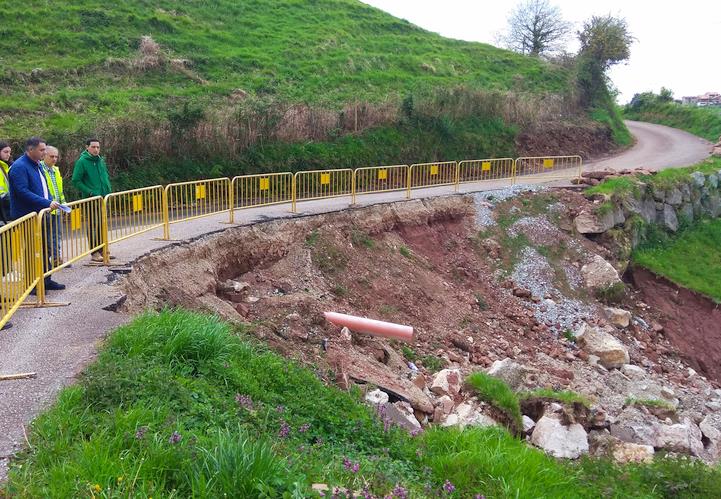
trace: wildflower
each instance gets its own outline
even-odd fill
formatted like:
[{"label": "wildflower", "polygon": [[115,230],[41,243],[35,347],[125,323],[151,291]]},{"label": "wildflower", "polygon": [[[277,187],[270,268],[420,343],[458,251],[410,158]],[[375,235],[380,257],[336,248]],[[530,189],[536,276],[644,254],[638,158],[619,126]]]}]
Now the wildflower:
[{"label": "wildflower", "polygon": [[399,499],[406,499],[409,497],[408,494],[408,490],[403,487],[399,484],[398,483],[392,491],[393,497],[397,497]]},{"label": "wildflower", "polygon": [[485,499],[485,496],[481,494],[476,494],[474,497],[474,499]]},{"label": "wildflower", "polygon": [[138,440],[142,440],[143,439],[145,434],[148,430],[148,427],[144,426],[142,426],[137,430],[135,434],[135,438]]},{"label": "wildflower", "polygon": [[285,407],[283,405],[279,405],[274,409],[279,413],[283,413],[285,411]]},{"label": "wildflower", "polygon": [[253,403],[252,398],[246,395],[236,394],[235,399],[239,406],[243,408],[248,410],[252,410],[253,408]]},{"label": "wildflower", "polygon": [[409,433],[411,437],[414,437],[418,435],[423,432],[422,428],[413,428]]},{"label": "wildflower", "polygon": [[119,484],[124,480],[124,476],[118,476],[117,479],[117,483]]},{"label": "wildflower", "polygon": [[446,493],[451,494],[455,491],[455,486],[448,480],[447,479],[443,485],[443,489]]},{"label": "wildflower", "polygon": [[308,431],[310,428],[310,423],[305,423],[298,428],[298,432],[300,433],[304,433]]},{"label": "wildflower", "polygon": [[169,442],[171,444],[175,444],[179,443],[182,439],[182,436],[176,431],[175,430],[171,436],[170,435]]},{"label": "wildflower", "polygon": [[98,484],[97,483],[92,486],[92,490],[97,493],[99,493],[102,489],[102,487]]},{"label": "wildflower", "polygon": [[281,438],[286,438],[290,435],[291,428],[286,421],[281,421],[281,425],[279,430],[278,435]]},{"label": "wildflower", "polygon": [[343,460],[343,464],[344,468],[348,471],[350,471],[353,473],[358,473],[358,472],[360,468],[360,464],[357,462],[355,463],[350,460],[346,457],[344,457]]}]

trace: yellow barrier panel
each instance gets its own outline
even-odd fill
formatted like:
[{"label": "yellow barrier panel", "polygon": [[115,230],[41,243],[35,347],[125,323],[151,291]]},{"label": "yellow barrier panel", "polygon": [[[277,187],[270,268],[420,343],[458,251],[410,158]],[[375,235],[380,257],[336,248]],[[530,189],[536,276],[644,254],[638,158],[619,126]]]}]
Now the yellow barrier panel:
[{"label": "yellow barrier panel", "polygon": [[295,174],[293,179],[294,187],[294,196],[292,202],[292,211],[296,213],[297,205],[297,201],[336,197],[344,196],[348,195],[353,196],[353,190],[354,186],[353,177],[353,170],[349,169],[337,169],[329,170],[300,171]]},{"label": "yellow barrier panel", "polygon": [[6,324],[41,279],[37,271],[36,256],[36,249],[39,237],[37,230],[38,226],[36,213],[31,213],[0,228],[0,329]]},{"label": "yellow barrier panel", "polygon": [[[108,236],[103,197],[97,196],[66,204],[72,210],[69,214],[59,210],[52,212],[48,209],[42,210],[37,217],[38,230],[41,240],[38,250],[38,273],[44,277],[48,277],[63,268],[95,252],[102,251],[106,248]],[[42,279],[38,285],[37,296],[38,304],[42,305],[44,301],[44,285]]]},{"label": "yellow barrier panel", "polygon": [[364,194],[385,192],[407,190],[408,186],[408,179],[409,165],[394,165],[390,166],[369,167],[359,168],[354,171],[354,190],[353,203],[355,203],[355,199],[358,194]]},{"label": "yellow barrier panel", "polygon": [[454,161],[442,162],[415,164],[411,165],[409,173],[409,181],[408,190],[412,189],[431,186],[454,185],[457,189],[458,179],[458,163]]},{"label": "yellow barrier panel", "polygon": [[178,183],[170,184],[165,187],[163,200],[164,222],[164,239],[170,239],[169,225],[177,222],[195,219],[231,210],[232,200],[231,179],[226,178],[211,179]]},{"label": "yellow barrier panel", "polygon": [[515,162],[515,181],[518,181],[518,177],[524,177],[524,181],[531,180],[542,180],[569,179],[581,176],[582,170],[582,158],[577,155],[572,155],[568,156],[525,157],[518,157]]},{"label": "yellow barrier panel", "polygon": [[104,200],[107,219],[108,237],[108,243],[114,243],[162,226],[164,222],[163,209],[163,189],[161,185],[144,188],[113,193],[106,196]]},{"label": "yellow barrier panel", "polygon": [[499,158],[497,159],[466,160],[459,162],[459,183],[507,179],[512,182],[514,174],[514,158]]},{"label": "yellow barrier panel", "polygon": [[233,209],[230,213],[230,222],[234,223],[234,210],[262,206],[291,202],[293,198],[293,174],[288,172],[276,173],[262,174],[238,176],[233,178],[231,188],[233,195]]}]

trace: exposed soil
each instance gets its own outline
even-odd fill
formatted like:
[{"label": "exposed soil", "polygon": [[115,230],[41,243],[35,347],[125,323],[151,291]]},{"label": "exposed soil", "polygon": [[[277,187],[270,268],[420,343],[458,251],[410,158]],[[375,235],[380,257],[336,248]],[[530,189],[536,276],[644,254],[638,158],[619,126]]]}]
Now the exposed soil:
[{"label": "exposed soil", "polygon": [[708,298],[692,291],[678,286],[668,280],[642,268],[636,267],[629,270],[634,284],[640,293],[640,298],[654,309],[661,319],[665,335],[682,358],[695,369],[711,379],[721,382],[721,310],[718,305]]},{"label": "exposed soil", "polygon": [[617,149],[613,142],[610,130],[606,127],[597,123],[591,122],[585,124],[579,123],[571,123],[567,122],[546,122],[535,125],[519,134],[516,139],[516,146],[520,155],[529,156],[542,156],[553,150],[555,155],[579,155],[586,159],[603,156]]}]

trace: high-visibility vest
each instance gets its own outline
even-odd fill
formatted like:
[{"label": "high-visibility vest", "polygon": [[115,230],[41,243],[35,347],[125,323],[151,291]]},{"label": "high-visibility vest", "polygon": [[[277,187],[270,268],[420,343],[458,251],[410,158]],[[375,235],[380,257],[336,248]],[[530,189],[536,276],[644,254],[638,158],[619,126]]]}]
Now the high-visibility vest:
[{"label": "high-visibility vest", "polygon": [[9,167],[5,162],[0,160],[0,195],[8,194],[9,190],[9,181],[8,177]]},{"label": "high-visibility vest", "polygon": [[[44,164],[44,162],[41,162],[41,166],[43,170],[50,195],[53,200],[61,204],[65,204],[66,202],[63,190],[63,185],[62,176],[58,167],[57,166],[49,167]],[[57,210],[53,210],[53,214],[57,214]]]}]

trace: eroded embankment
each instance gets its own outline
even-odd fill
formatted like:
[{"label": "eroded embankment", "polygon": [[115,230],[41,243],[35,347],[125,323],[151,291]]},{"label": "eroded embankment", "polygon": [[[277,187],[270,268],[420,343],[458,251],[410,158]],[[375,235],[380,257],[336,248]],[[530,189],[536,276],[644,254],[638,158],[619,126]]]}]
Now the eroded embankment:
[{"label": "eroded embankment", "polygon": [[[659,318],[631,292],[621,304],[627,310],[607,309],[595,297],[622,283],[609,261],[612,252],[574,231],[573,216],[589,206],[581,194],[562,190],[525,193],[518,190],[408,201],[233,228],[158,251],[139,259],[122,284],[128,297],[124,307],[130,311],[174,305],[216,313],[229,320],[249,324],[248,331],[280,353],[315,367],[320,377],[343,388],[355,383],[380,388],[384,395],[375,394],[396,423],[414,428],[431,422],[444,425],[501,424],[518,428],[512,417],[462,383],[469,374],[483,369],[505,381],[515,391],[570,389],[591,401],[590,413],[582,417],[571,406],[561,409],[545,391],[539,403],[524,403],[533,419],[524,430],[532,442],[560,458],[632,445],[645,445],[642,450],[631,447],[629,453],[644,459],[656,449],[671,450],[714,460],[721,456],[721,395],[704,377],[690,374],[661,330],[651,327]],[[336,311],[412,325],[417,331],[413,343],[405,344],[344,332],[323,320],[324,311]]]},{"label": "eroded embankment", "polygon": [[710,378],[721,382],[721,311],[718,305],[709,298],[677,285],[643,268],[633,267],[629,272],[633,283],[640,292],[640,298],[659,314],[666,335],[677,352],[695,369]]}]

